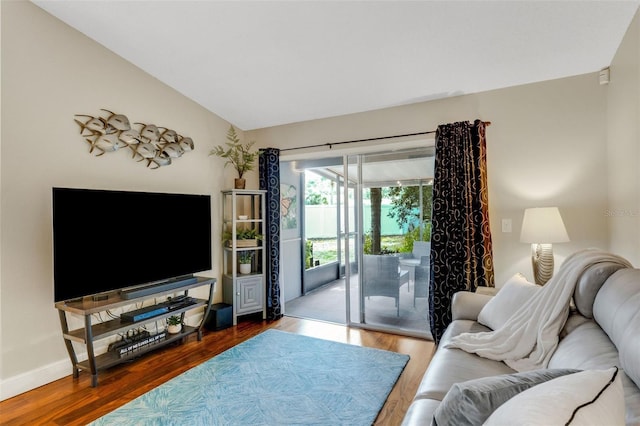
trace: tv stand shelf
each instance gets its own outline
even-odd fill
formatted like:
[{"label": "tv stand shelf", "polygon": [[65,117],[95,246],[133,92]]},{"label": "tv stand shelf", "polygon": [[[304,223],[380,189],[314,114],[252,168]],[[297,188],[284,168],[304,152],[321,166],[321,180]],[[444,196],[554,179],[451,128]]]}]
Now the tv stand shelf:
[{"label": "tv stand shelf", "polygon": [[[161,320],[173,316],[180,315],[184,312],[202,306],[207,306],[207,300],[201,299],[193,299],[193,303],[185,307],[172,311],[151,317],[145,319],[137,322],[127,322],[120,319],[115,319],[91,325],[91,333],[94,337],[98,336],[104,338],[130,329],[137,324]],[[86,335],[84,327],[79,329],[69,331],[64,337],[80,343],[86,343]]]},{"label": "tv stand shelf", "polygon": [[[187,335],[198,332],[198,328],[189,326],[184,326],[184,331],[176,334],[167,334],[166,337],[151,345],[146,346],[141,349],[136,350],[126,355],[120,356],[116,353],[112,351],[96,356],[95,360],[100,369],[104,369],[112,367],[121,363],[129,361],[151,351],[182,339]],[[90,371],[90,364],[88,360],[86,361],[81,361],[78,363],[80,367],[84,367],[85,370]]]},{"label": "tv stand shelf", "polygon": [[[202,328],[211,308],[216,279],[212,278],[196,277],[197,279],[182,286],[130,299],[123,299],[118,291],[108,294],[105,300],[94,300],[90,298],[56,303],[55,306],[58,310],[64,340],[73,368],[73,377],[78,378],[80,370],[89,371],[92,376],[92,388],[98,385],[97,375],[99,371],[130,360],[141,355],[185,338],[192,334],[196,333],[199,342],[202,338]],[[184,320],[185,312],[204,307],[204,315],[199,325],[195,327],[184,325],[181,332],[174,334],[167,333],[164,337],[121,356],[117,351],[109,351],[100,355],[95,355],[94,348],[95,341],[109,337],[146,324],[163,320],[171,316],[180,316]],[[119,318],[93,323],[93,315],[113,309],[136,304],[147,300],[182,292],[187,296],[189,289],[209,285],[209,292],[208,299],[191,298],[191,302],[176,309],[134,322],[124,321]],[[84,327],[70,330],[66,314],[74,314],[84,317]],[[86,345],[87,353],[87,360],[79,361],[72,342]]]}]

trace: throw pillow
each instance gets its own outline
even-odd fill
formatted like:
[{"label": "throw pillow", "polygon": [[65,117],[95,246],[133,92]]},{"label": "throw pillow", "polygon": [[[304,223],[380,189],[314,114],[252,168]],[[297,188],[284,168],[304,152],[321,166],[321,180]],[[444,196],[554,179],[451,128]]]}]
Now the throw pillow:
[{"label": "throw pillow", "polygon": [[525,391],[515,396],[505,403],[490,416],[485,425],[509,425],[513,424],[546,425],[625,425],[625,419],[624,395],[621,378],[616,367],[606,370],[588,370],[554,379]]},{"label": "throw pillow", "polygon": [[479,425],[486,421],[497,408],[516,395],[534,386],[565,375],[575,373],[581,370],[563,369],[543,369],[534,371],[494,376],[454,384],[450,389],[443,400],[434,412],[433,424],[442,426],[449,425],[463,426]]},{"label": "throw pillow", "polygon": [[535,291],[539,290],[541,286],[528,282],[524,276],[518,273],[509,279],[502,288],[482,309],[478,316],[478,322],[494,330],[500,328],[520,307],[528,302],[534,294]]}]

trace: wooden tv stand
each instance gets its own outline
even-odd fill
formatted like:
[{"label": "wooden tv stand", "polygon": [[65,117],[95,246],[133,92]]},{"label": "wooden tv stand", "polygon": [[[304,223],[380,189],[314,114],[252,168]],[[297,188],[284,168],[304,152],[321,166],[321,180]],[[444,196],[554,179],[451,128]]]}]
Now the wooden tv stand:
[{"label": "wooden tv stand", "polygon": [[[197,281],[183,286],[146,295],[141,297],[125,299],[117,291],[108,294],[107,298],[103,300],[94,300],[90,297],[75,301],[57,302],[54,307],[58,310],[64,340],[73,368],[73,377],[77,378],[81,370],[90,371],[92,379],[91,383],[92,387],[96,387],[98,383],[98,371],[105,369],[130,360],[143,354],[183,339],[196,332],[199,342],[202,338],[202,328],[211,308],[216,278],[197,277]],[[204,315],[200,324],[196,327],[184,325],[180,333],[158,336],[157,340],[143,345],[127,353],[122,355],[117,351],[109,351],[100,355],[95,355],[93,342],[103,339],[141,327],[142,325],[164,320],[169,317],[180,315],[183,321],[187,311],[204,307]],[[209,295],[207,300],[194,298],[189,305],[134,322],[126,322],[118,318],[93,323],[93,315],[142,302],[159,297],[181,292],[187,297],[189,289],[209,285]],[[84,327],[70,330],[67,318],[68,313],[84,317]],[[74,346],[73,341],[87,346],[87,360],[79,362]]]}]

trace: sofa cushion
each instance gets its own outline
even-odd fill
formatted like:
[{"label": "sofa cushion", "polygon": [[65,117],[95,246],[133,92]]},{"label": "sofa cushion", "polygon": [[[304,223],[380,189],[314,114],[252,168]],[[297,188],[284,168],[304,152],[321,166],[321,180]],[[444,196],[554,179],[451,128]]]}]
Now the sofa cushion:
[{"label": "sofa cushion", "polygon": [[488,331],[490,330],[474,321],[464,320],[458,320],[451,323],[443,335],[438,349],[434,355],[416,393],[415,399],[431,398],[441,401],[453,384],[469,380],[491,376],[514,373],[515,371],[502,362],[481,358],[476,355],[465,352],[459,349],[449,349],[443,347],[452,337],[464,332],[475,332]]},{"label": "sofa cushion", "polygon": [[485,424],[489,426],[494,425],[518,424],[539,425],[559,424],[592,425],[602,425],[606,424],[617,425],[624,423],[624,405],[622,385],[617,368],[612,368],[607,370],[589,370],[560,377],[533,387],[515,396],[498,408],[489,418]]},{"label": "sofa cushion", "polygon": [[440,425],[472,426],[484,423],[495,410],[511,398],[520,393],[532,387],[564,375],[576,373],[580,370],[568,369],[542,369],[533,371],[489,377],[454,384],[434,413],[434,420],[433,424]]},{"label": "sofa cushion", "polygon": [[518,273],[509,279],[498,293],[483,307],[478,316],[478,322],[494,330],[503,326],[515,312],[529,301],[536,291],[542,287],[528,282],[524,276]]},{"label": "sofa cushion", "polygon": [[590,320],[578,326],[560,341],[548,364],[548,368],[573,368],[585,370],[588,369],[601,369],[619,365],[617,348],[615,346],[601,328],[593,320]]},{"label": "sofa cushion", "polygon": [[[587,320],[576,314],[576,319],[569,318],[568,324],[575,321],[580,324],[575,327],[560,341],[556,350],[550,360],[548,368],[573,368],[585,370],[594,369],[603,369],[613,366],[621,367],[616,347],[601,328],[592,320]],[[621,369],[620,374],[624,390],[626,411],[626,420],[628,424],[640,424],[640,391],[627,375],[625,371]]]},{"label": "sofa cushion", "polygon": [[575,329],[585,323],[592,320],[588,319],[577,313],[576,307],[571,307],[569,315],[565,324],[559,335],[560,340],[561,340]]},{"label": "sofa cushion", "polygon": [[478,315],[484,307],[494,296],[474,292],[464,291],[459,291],[454,293],[451,304],[452,321],[459,320],[468,320],[477,321]]},{"label": "sofa cushion", "polygon": [[613,274],[602,286],[596,297],[593,308],[594,318],[615,345],[619,353],[620,366],[624,369],[627,374],[640,388],[640,269],[621,269]]},{"label": "sofa cushion", "polygon": [[593,318],[593,307],[596,296],[603,284],[613,273],[622,268],[620,264],[609,262],[603,262],[594,265],[585,270],[576,284],[573,297],[574,304],[580,314],[587,318]]},{"label": "sofa cushion", "polygon": [[440,403],[440,400],[428,399],[418,399],[411,404],[403,419],[402,426],[422,426],[429,425],[433,418],[434,413]]}]

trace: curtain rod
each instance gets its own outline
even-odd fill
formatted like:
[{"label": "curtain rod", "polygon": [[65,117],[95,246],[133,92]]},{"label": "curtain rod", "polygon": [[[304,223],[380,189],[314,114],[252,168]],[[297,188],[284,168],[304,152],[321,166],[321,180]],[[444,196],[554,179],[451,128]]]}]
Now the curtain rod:
[{"label": "curtain rod", "polygon": [[[364,142],[383,140],[390,139],[413,136],[432,134],[436,133],[436,129],[431,131],[429,131],[412,133],[396,135],[370,138],[353,140],[337,142],[332,142],[321,144],[309,145],[305,146],[280,149],[280,152],[312,148],[322,147],[326,147],[328,146],[330,150],[334,145],[339,145],[355,143]],[[491,122],[484,122],[485,126],[491,125]]]}]

